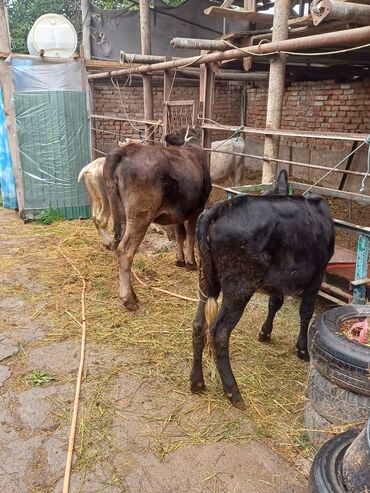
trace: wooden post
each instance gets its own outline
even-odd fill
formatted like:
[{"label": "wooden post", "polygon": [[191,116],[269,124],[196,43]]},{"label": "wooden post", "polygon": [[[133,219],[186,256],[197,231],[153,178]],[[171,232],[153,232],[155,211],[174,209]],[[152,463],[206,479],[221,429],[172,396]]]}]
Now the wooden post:
[{"label": "wooden post", "polygon": [[[212,119],[213,114],[214,92],[214,86],[215,76],[214,72],[213,63],[207,63],[206,66],[204,95],[203,112],[203,123],[209,123],[207,119]],[[211,147],[212,137],[211,135],[212,131],[211,129],[203,129],[203,147],[209,148]]]},{"label": "wooden post", "polygon": [[[24,199],[20,159],[16,127],[16,120],[14,106],[12,103],[12,98],[14,90],[12,71],[11,67],[7,66],[3,71],[3,75],[0,79],[1,87],[3,95],[4,106],[10,151],[14,176],[18,206],[20,217],[24,217]],[[7,54],[11,54],[11,49],[9,33],[8,20],[6,9],[3,0],[0,0],[0,52]]]},{"label": "wooden post", "polygon": [[[141,50],[143,55],[151,55],[151,42],[150,19],[149,0],[140,0],[140,18],[141,40]],[[144,120],[154,120],[153,105],[153,99],[152,76],[145,74],[143,77],[144,115]],[[146,123],[145,128],[145,139],[154,139],[154,135],[151,135],[152,130],[152,126]],[[151,144],[150,140],[146,143]]]},{"label": "wooden post", "polygon": [[3,0],[0,0],[0,52],[2,55],[6,55],[10,54],[11,50],[10,43],[10,39],[8,21],[6,8]]},{"label": "wooden post", "polygon": [[90,5],[89,0],[81,0],[82,27],[82,44],[84,57],[87,61],[91,59],[91,49],[90,30],[91,16]]},{"label": "wooden post", "polygon": [[170,94],[172,82],[172,71],[168,69],[164,70],[163,93],[163,128],[162,141],[165,146],[167,144],[166,143],[164,139],[165,135],[168,133],[168,106],[167,104],[170,97]]},{"label": "wooden post", "polygon": [[[285,85],[285,77],[286,55],[279,54],[274,56],[270,61],[270,67],[266,122],[266,129],[279,129],[281,125],[281,118]],[[285,41],[288,37],[288,20],[290,13],[291,0],[276,0],[274,13],[273,26],[272,42]],[[279,146],[280,138],[275,136],[265,136],[264,156],[271,159],[278,158]],[[264,161],[262,172],[262,183],[270,183],[275,179],[276,171],[276,163],[269,161]]]}]

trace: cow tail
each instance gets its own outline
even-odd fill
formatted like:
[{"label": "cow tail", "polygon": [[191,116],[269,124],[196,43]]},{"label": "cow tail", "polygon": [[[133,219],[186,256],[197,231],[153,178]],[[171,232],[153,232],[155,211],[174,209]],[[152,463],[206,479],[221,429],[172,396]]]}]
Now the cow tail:
[{"label": "cow tail", "polygon": [[78,177],[78,184],[81,181],[83,176],[90,170],[90,165],[92,163],[90,163],[86,165],[81,169],[81,170]]},{"label": "cow tail", "polygon": [[211,207],[202,213],[198,220],[197,231],[197,237],[201,260],[201,268],[200,277],[204,282],[206,290],[206,293],[201,293],[203,298],[206,298],[205,303],[206,342],[209,346],[211,338],[210,333],[210,328],[218,312],[218,305],[217,301],[220,291],[220,286],[218,278],[212,258],[212,254],[209,242],[209,227],[212,221],[216,220],[217,214],[217,208]]},{"label": "cow tail", "polygon": [[127,152],[125,148],[116,148],[108,154],[103,170],[104,181],[106,186],[107,192],[113,223],[113,229],[114,239],[117,246],[122,237],[122,229],[119,208],[124,212],[124,205],[118,181],[115,175],[116,168],[124,157],[126,157]]}]

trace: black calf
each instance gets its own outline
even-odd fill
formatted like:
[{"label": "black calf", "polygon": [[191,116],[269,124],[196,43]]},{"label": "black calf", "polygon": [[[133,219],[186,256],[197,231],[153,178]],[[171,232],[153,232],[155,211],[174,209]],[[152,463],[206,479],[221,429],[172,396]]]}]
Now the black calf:
[{"label": "black calf", "polygon": [[[194,360],[191,375],[191,390],[196,393],[205,389],[202,368],[202,357],[205,333],[208,327],[217,367],[221,377],[225,393],[234,405],[244,408],[244,403],[237,386],[229,361],[229,336],[241,317],[247,303],[257,290],[263,290],[270,295],[268,316],[259,335],[260,341],[270,341],[274,316],[283,304],[285,295],[302,295],[300,310],[301,325],[297,345],[298,357],[308,360],[307,345],[307,329],[314,310],[314,302],[322,281],[325,269],[334,251],[334,228],[329,208],[321,198],[315,196],[307,197],[287,196],[287,177],[284,171],[279,177],[273,195],[257,196],[240,196],[228,201],[214,205],[202,213],[198,220],[197,233],[201,264],[200,275],[200,300],[194,324],[193,339]],[[223,296],[222,306],[217,313],[217,298],[222,290]]]}]

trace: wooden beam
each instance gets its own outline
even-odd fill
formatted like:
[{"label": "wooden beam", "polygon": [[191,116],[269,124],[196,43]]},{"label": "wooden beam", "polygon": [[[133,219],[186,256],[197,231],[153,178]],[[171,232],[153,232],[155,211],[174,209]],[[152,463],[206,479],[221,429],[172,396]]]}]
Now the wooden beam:
[{"label": "wooden beam", "polygon": [[[140,0],[140,21],[141,43],[141,47],[142,55],[151,55],[151,40],[150,19],[149,0]],[[153,120],[154,116],[153,105],[153,94],[152,79],[151,75],[143,74],[143,88],[144,110],[144,119],[149,120]],[[151,144],[152,131],[152,127],[146,124],[145,129],[145,138],[148,139],[148,143]]]},{"label": "wooden beam", "polygon": [[[204,121],[208,121],[208,119],[212,119],[213,114],[214,92],[214,85],[215,77],[213,65],[212,63],[206,64],[205,85],[205,98],[203,106],[203,115]],[[203,147],[209,148],[211,146],[212,138],[211,139],[212,130],[206,127],[203,131]],[[209,154],[208,157],[209,160]]]},{"label": "wooden beam", "polygon": [[[266,129],[279,129],[281,125],[284,91],[285,93],[285,79],[286,55],[280,53],[270,59],[270,66],[268,92],[266,115]],[[288,37],[288,20],[290,12],[290,0],[276,0],[274,14],[274,18],[272,38],[272,42],[278,42],[285,41]],[[278,158],[280,137],[276,136],[265,135],[264,154],[267,158]],[[275,178],[277,168],[276,163],[267,160],[263,162],[262,173],[262,183],[272,183]]]}]

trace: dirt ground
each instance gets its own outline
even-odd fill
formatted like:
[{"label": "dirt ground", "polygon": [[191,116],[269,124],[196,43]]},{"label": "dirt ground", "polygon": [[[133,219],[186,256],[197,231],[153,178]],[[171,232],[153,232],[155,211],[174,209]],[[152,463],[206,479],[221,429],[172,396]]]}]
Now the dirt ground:
[{"label": "dirt ground", "polygon": [[[89,493],[110,492],[151,493],[299,493],[304,492],[309,464],[305,450],[307,446],[301,429],[293,439],[279,432],[273,433],[276,409],[280,412],[288,432],[301,419],[307,366],[294,356],[294,345],[297,331],[289,332],[283,318],[298,306],[290,300],[276,326],[274,343],[268,347],[254,342],[249,353],[237,349],[240,340],[236,337],[233,357],[238,380],[250,408],[243,412],[229,406],[222,394],[214,366],[207,362],[206,371],[210,391],[200,396],[191,395],[187,386],[191,357],[191,323],[196,306],[164,297],[137,286],[141,307],[138,314],[123,312],[116,299],[116,265],[114,255],[102,248],[91,221],[64,221],[55,228],[22,223],[13,211],[0,209],[0,249],[1,253],[0,292],[0,479],[2,493],[61,493],[80,346],[79,310],[80,282],[61,256],[58,246],[73,239],[68,255],[87,274],[94,266],[94,279],[89,279],[87,302],[87,352],[71,491]],[[155,282],[161,271],[161,262],[173,253],[166,237],[153,229],[143,244],[142,256],[136,261],[136,268],[146,280]],[[183,288],[185,293],[194,295],[197,273],[177,273],[174,267],[170,288]],[[28,376],[35,370],[42,370],[55,379],[42,385],[32,385]],[[255,341],[258,330],[252,314],[262,302],[258,297],[243,324],[252,326]],[[271,387],[277,406],[264,397],[265,388]],[[295,441],[296,454],[285,453],[288,440]],[[275,358],[282,375],[269,366],[270,358]],[[265,360],[262,374],[253,372],[253,367]],[[290,385],[290,393],[280,400],[280,389]],[[255,424],[253,416],[263,421],[263,427]],[[179,308],[176,318],[168,312]],[[288,373],[290,382],[283,382]]]}]

